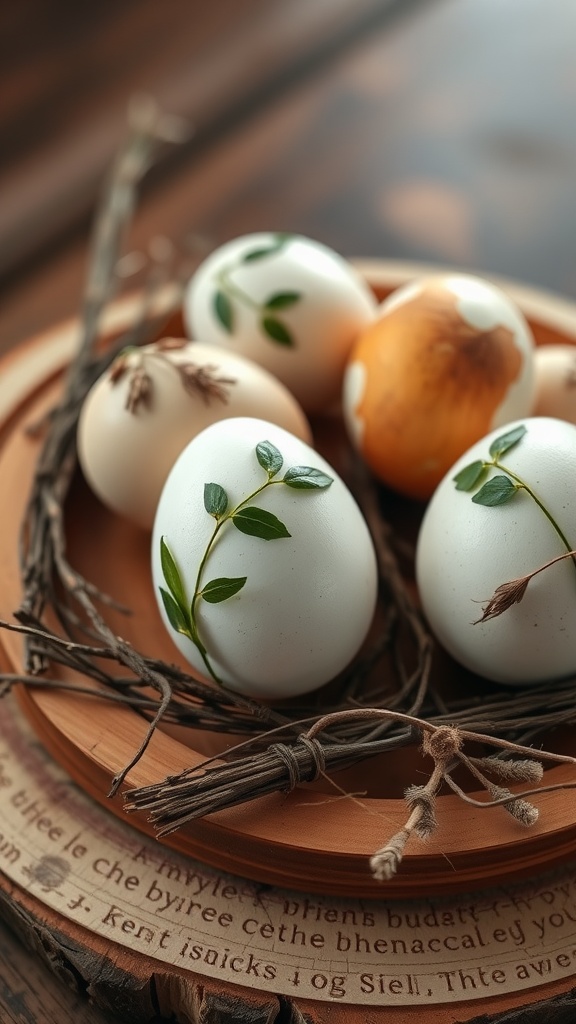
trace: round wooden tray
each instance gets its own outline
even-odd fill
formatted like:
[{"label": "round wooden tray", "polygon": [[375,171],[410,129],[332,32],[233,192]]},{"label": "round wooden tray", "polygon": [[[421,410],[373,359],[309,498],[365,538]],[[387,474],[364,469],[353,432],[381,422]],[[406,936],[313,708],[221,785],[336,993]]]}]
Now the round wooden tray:
[{"label": "round wooden tray", "polygon": [[[372,880],[367,862],[372,853],[403,825],[407,814],[397,781],[391,792],[373,785],[375,778],[403,778],[401,760],[408,758],[413,769],[411,781],[418,781],[421,755],[415,750],[370,760],[366,772],[371,794],[360,802],[346,801],[327,788],[299,787],[288,795],[277,794],[195,822],[164,840],[168,845],[205,863],[251,879],[310,892],[385,898],[471,890],[532,874],[573,857],[576,829],[570,801],[563,793],[547,793],[538,798],[539,823],[527,831],[503,812],[479,810],[450,795],[440,797],[440,826],[431,842],[410,845],[398,876],[384,886]],[[18,533],[40,444],[24,428],[39,419],[58,397],[61,372],[73,353],[75,326],[68,323],[30,342],[6,358],[0,368],[0,476],[2,480],[0,552],[0,616],[8,620],[19,602]],[[78,478],[67,509],[67,533],[72,562],[88,578],[133,610],[131,616],[111,615],[110,620],[117,632],[151,655],[173,662],[179,659],[157,613],[149,572],[149,535],[107,513]],[[52,690],[21,690],[21,705],[47,748],[86,792],[123,817],[122,797],[107,799],[112,776],[131,759],[145,731],[145,723],[134,713],[96,698]],[[127,786],[146,785],[201,762],[218,737],[159,729],[145,755],[128,776]],[[508,282],[500,282],[524,310],[539,343],[576,342],[576,306],[546,294]],[[376,262],[358,264],[379,297],[431,268],[422,265]],[[0,637],[3,651],[16,671],[22,671],[21,638],[5,630]],[[119,301],[112,306],[113,327],[129,322],[134,312],[133,301]],[[574,781],[573,768],[564,764],[546,771],[547,783]],[[129,822],[145,832],[153,831],[144,817],[132,815]],[[362,789],[362,771],[352,779],[355,793]],[[338,783],[352,787],[349,776],[339,775]]]}]

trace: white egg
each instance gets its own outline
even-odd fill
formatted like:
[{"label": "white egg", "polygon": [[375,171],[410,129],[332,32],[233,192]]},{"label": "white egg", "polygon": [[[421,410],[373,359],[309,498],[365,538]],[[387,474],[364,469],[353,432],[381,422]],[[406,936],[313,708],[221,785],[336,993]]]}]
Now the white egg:
[{"label": "white egg", "polygon": [[189,335],[202,341],[223,345],[261,364],[285,383],[307,412],[322,411],[339,400],[343,373],[349,351],[359,331],[374,319],[377,303],[368,285],[348,262],[330,248],[302,236],[267,232],[242,236],[219,247],[198,268],[190,281],[184,297],[184,317]]},{"label": "white egg", "polygon": [[[494,431],[468,450],[441,481],[426,510],[418,537],[416,564],[417,585],[425,614],[440,643],[455,659],[473,671],[493,681],[517,685],[557,679],[576,673],[576,563],[567,557],[534,576],[521,598],[496,617],[477,622],[498,587],[523,577],[576,546],[576,427],[558,419],[537,417],[521,420]],[[468,481],[460,476],[460,486],[470,485],[468,490],[457,490],[454,478],[469,466]],[[490,466],[474,481],[483,464],[497,462],[497,467]],[[505,500],[492,506],[478,502]],[[490,454],[491,445],[503,453]],[[496,442],[506,436],[508,444]],[[489,484],[489,492],[479,490]]]},{"label": "white egg", "polygon": [[[177,647],[201,675],[220,680],[228,687],[257,697],[284,698],[312,691],[335,677],[355,657],[371,625],[377,598],[377,563],[371,537],[353,496],[331,466],[313,449],[283,429],[259,419],[242,418],[216,423],[197,436],[179,457],[169,475],[159,503],[152,538],[152,574],[161,615]],[[299,489],[286,483],[292,476],[320,486]],[[206,655],[191,637],[196,634]],[[297,467],[312,467],[307,475]],[[188,611],[194,607],[193,624]]]},{"label": "white egg", "polygon": [[162,487],[176,458],[191,439],[213,422],[227,418],[254,414],[278,424],[307,441],[312,437],[306,416],[286,387],[264,369],[241,357],[213,347],[179,339],[164,339],[158,343],[122,354],[91,388],[83,404],[78,427],[78,458],[88,483],[105,505],[147,529],[151,529]]},{"label": "white egg", "polygon": [[535,351],[534,358],[536,389],[533,411],[534,416],[553,416],[576,424],[576,345],[565,344],[539,346]]}]

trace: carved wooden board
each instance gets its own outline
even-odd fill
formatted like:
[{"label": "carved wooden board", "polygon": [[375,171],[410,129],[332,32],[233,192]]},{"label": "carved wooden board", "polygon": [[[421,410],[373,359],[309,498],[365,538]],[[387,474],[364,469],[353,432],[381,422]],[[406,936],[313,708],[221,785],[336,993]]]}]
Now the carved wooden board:
[{"label": "carved wooden board", "polygon": [[280,1000],[291,1002],[317,1022],[366,1020],[408,1022],[425,1006],[429,1022],[467,1021],[481,1014],[571,990],[576,969],[576,864],[522,884],[443,899],[396,901],[340,899],[256,884],[181,856],[131,828],[93,803],[48,756],[35,738],[11,697],[4,701],[0,737],[0,869],[4,877],[2,887],[27,918],[27,931],[34,930],[30,918],[48,923],[55,946],[64,945],[91,978],[98,1003],[137,1019],[153,1012],[149,981],[153,974],[164,1012],[192,1014],[191,1007],[210,994],[230,1003],[258,1009],[261,1019],[273,1020]]}]

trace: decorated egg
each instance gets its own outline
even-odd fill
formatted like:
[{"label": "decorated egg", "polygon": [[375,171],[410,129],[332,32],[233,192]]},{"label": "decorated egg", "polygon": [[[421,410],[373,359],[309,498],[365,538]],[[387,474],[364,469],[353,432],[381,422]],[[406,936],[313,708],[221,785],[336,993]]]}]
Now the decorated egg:
[{"label": "decorated egg", "polygon": [[494,681],[516,685],[559,679],[576,673],[576,561],[567,553],[576,549],[576,426],[556,419],[536,417],[518,421],[481,439],[458,460],[438,486],[427,507],[418,536],[416,563],[416,578],[423,610],[440,643],[457,661],[478,674]]},{"label": "decorated egg", "polygon": [[276,233],[258,233],[240,237],[219,247],[199,266],[190,281],[184,297],[184,316],[190,336],[202,341],[222,345],[259,363],[284,382],[307,412],[320,412],[339,400],[344,367],[351,347],[358,333],[374,319],[377,303],[368,285],[347,261],[330,248],[302,236]]},{"label": "decorated egg", "polygon": [[532,414],[538,416],[553,416],[576,424],[576,345],[559,344],[557,345],[544,345],[535,349],[534,359],[536,388]]},{"label": "decorated egg", "polygon": [[166,338],[155,344],[121,353],[88,393],[82,407],[77,434],[79,463],[91,488],[108,508],[151,530],[160,493],[172,464],[191,438],[215,421],[241,415],[261,415],[307,441],[311,438],[310,428],[304,412],[286,387],[261,367],[232,353],[180,339]]},{"label": "decorated egg", "polygon": [[387,485],[412,498],[427,499],[450,466],[473,443],[494,428],[531,411],[534,387],[533,338],[523,315],[500,289],[474,276],[450,274],[418,280],[396,291],[381,305],[377,319],[362,332],[353,349],[345,372],[343,396],[344,415],[350,437],[373,472]]},{"label": "decorated egg", "polygon": [[333,468],[307,444],[276,425],[251,417],[216,422],[194,438],[177,459],[162,491],[152,534],[152,575],[160,612],[176,646],[201,676],[255,697],[284,698],[312,691],[335,677],[354,657],[368,632],[375,610],[378,580],[375,552],[367,526],[352,495]]}]

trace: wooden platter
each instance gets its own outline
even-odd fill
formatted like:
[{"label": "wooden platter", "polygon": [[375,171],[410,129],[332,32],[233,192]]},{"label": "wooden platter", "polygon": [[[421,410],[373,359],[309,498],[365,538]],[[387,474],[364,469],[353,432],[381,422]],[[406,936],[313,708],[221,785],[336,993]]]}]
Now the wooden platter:
[{"label": "wooden platter", "polygon": [[[165,840],[170,847],[214,867],[262,882],[316,893],[385,899],[463,891],[518,879],[572,858],[576,839],[576,826],[566,794],[548,793],[539,798],[540,822],[528,831],[504,814],[483,812],[450,795],[441,797],[441,824],[433,840],[424,845],[412,844],[397,877],[383,888],[370,877],[368,857],[405,822],[405,806],[401,796],[403,777],[398,755],[388,754],[370,762],[367,778],[393,779],[392,787],[375,785],[361,802],[344,801],[329,789],[298,788],[288,795],[278,794],[193,823]],[[13,353],[1,366],[1,384],[0,517],[3,525],[0,537],[0,615],[7,620],[19,602],[18,533],[39,446],[26,432],[26,426],[42,417],[58,398],[60,373],[73,352],[73,324],[58,327]],[[167,660],[179,660],[157,614],[149,577],[149,536],[108,514],[78,479],[68,509],[68,540],[74,564],[90,579],[132,610],[132,615],[111,618],[115,629],[141,649],[146,637],[146,652]],[[47,749],[87,793],[123,818],[122,798],[107,799],[112,776],[130,760],[143,735],[145,723],[133,713],[100,700],[52,690],[22,690],[21,704]],[[160,730],[126,782],[131,786],[145,785],[198,763],[221,742],[221,738]],[[539,343],[576,341],[576,307],[555,297],[508,282],[501,282],[525,311]],[[375,262],[358,264],[379,296],[429,269],[421,265]],[[21,640],[16,634],[4,632],[0,637],[4,655],[17,672],[22,669]],[[566,764],[547,770],[547,783],[574,781],[574,771]],[[132,302],[119,302],[111,309],[116,325],[129,320],[134,308]],[[152,830],[144,817],[132,816],[129,823],[146,833]],[[418,773],[420,754],[415,749],[408,754],[410,769]],[[354,789],[362,789],[362,779],[354,778]]]}]

